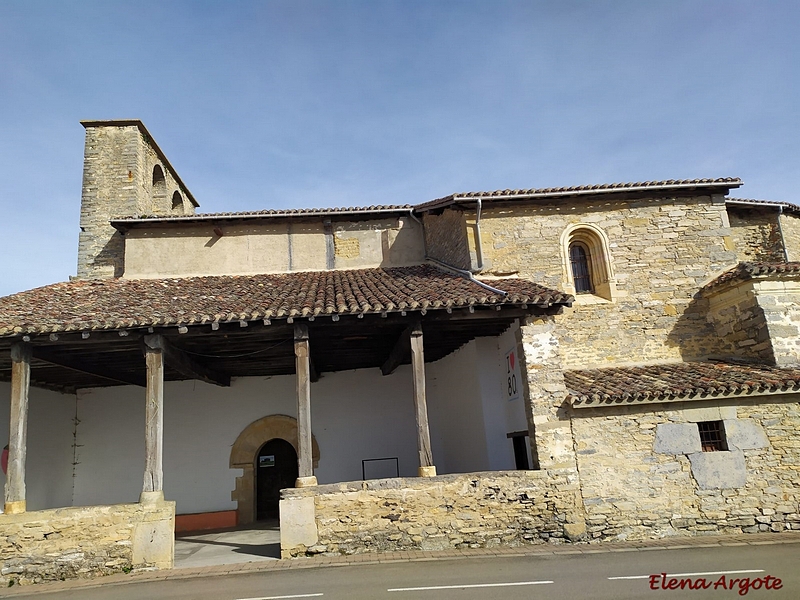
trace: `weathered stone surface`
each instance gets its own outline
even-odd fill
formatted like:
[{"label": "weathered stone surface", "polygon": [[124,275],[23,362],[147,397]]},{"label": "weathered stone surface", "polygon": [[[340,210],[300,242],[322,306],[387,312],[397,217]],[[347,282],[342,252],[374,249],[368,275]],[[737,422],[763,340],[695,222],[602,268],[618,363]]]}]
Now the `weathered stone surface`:
[{"label": "weathered stone surface", "polygon": [[701,489],[712,489],[739,488],[745,486],[747,475],[743,453],[736,451],[720,451],[718,452],[699,452],[688,455],[691,465],[692,474]]},{"label": "weathered stone surface", "polygon": [[[609,240],[609,266],[615,288],[612,302],[598,294],[578,294],[574,307],[555,318],[561,343],[561,358],[565,368],[584,368],[610,366],[616,363],[662,360],[686,360],[730,353],[726,341],[716,336],[712,324],[706,321],[707,302],[695,295],[709,277],[734,265],[737,259],[731,239],[725,206],[720,197],[651,197],[645,200],[604,200],[600,211],[597,200],[572,198],[566,211],[562,202],[527,204],[510,207],[484,206],[481,223],[484,272],[491,275],[516,274],[555,289],[569,289],[569,264],[562,243],[562,233],[580,223],[601,229]],[[475,251],[474,228],[475,212],[464,211],[471,253]]]},{"label": "weathered stone surface", "polygon": [[724,419],[723,424],[726,438],[729,449],[748,450],[764,448],[769,447],[769,441],[760,425],[751,419]]},{"label": "weathered stone surface", "polygon": [[[347,554],[412,549],[435,549],[508,546],[583,539],[586,531],[578,486],[578,474],[573,468],[560,470],[488,472],[420,478],[407,478],[325,485],[312,488],[282,490],[282,504],[310,499],[314,504],[314,516],[318,539],[312,544],[292,539],[282,540],[282,554],[286,557],[317,553],[322,546],[326,552]],[[390,480],[394,485],[381,485]]]},{"label": "weathered stone surface", "polygon": [[693,423],[663,423],[657,425],[654,446],[654,452],[661,454],[687,454],[701,452],[701,444],[697,426]]},{"label": "weathered stone surface", "polygon": [[314,497],[301,497],[299,498],[288,498],[280,500],[280,532],[282,548],[294,548],[299,546],[308,547],[317,547],[318,536],[315,518]]},{"label": "weathered stone surface", "polygon": [[174,502],[163,502],[152,506],[137,504],[62,508],[15,514],[0,514],[0,587],[16,584],[26,584],[77,578],[87,578],[140,568],[172,568],[174,553]]},{"label": "weathered stone surface", "polygon": [[[786,530],[787,521],[777,509],[800,508],[800,484],[797,475],[800,470],[800,444],[796,440],[800,424],[799,395],[784,395],[637,407],[611,407],[575,411],[572,422],[589,535],[592,540],[647,539],[678,535],[696,535],[704,533],[736,534],[771,530],[774,523]],[[750,436],[755,428],[763,431],[768,443],[762,447],[737,450],[734,468],[743,467],[736,481],[727,478],[723,483],[732,487],[702,487],[696,480],[692,463],[683,452],[672,454],[654,453],[656,432],[661,425],[685,424],[696,429],[697,425],[686,418],[696,418],[698,404],[702,407],[719,409],[719,415],[736,416],[736,426],[724,419],[725,429],[733,433],[733,442],[740,442],[736,428],[740,425]],[[713,456],[733,455],[733,452],[704,452],[698,461],[714,461]]]}]

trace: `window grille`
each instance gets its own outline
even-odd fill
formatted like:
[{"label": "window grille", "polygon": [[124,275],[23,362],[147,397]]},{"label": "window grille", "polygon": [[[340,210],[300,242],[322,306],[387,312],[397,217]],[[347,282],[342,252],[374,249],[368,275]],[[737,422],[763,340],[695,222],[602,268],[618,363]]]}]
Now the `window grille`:
[{"label": "window grille", "polygon": [[593,292],[593,287],[589,267],[589,255],[588,250],[584,245],[577,243],[573,243],[569,248],[571,266],[576,293],[588,293]]},{"label": "window grille", "polygon": [[727,450],[727,446],[724,429],[722,421],[711,421],[709,422],[699,422],[698,425],[702,450],[703,452],[718,451],[722,451]]}]

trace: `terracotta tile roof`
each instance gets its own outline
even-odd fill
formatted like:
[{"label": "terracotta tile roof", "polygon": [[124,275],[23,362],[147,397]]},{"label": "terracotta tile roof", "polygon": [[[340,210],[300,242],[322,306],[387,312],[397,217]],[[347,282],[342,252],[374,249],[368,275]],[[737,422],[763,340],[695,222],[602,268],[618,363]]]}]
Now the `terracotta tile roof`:
[{"label": "terracotta tile roof", "polygon": [[779,392],[800,392],[800,369],[779,368],[762,365],[719,362],[693,362],[635,367],[624,367],[565,371],[565,382],[569,392],[569,399],[575,408],[642,403],[665,402],[712,397],[722,397],[734,395],[754,395]]},{"label": "terracotta tile roof", "polygon": [[704,286],[702,290],[707,291],[716,288],[732,281],[743,281],[774,276],[780,276],[791,278],[800,276],[800,262],[776,263],[767,263],[741,262],[736,266],[720,275],[715,279]]},{"label": "terracotta tile roof", "polygon": [[51,285],[0,298],[0,336],[67,331],[114,329],[180,324],[195,324],[219,321],[242,321],[300,316],[394,312],[404,310],[413,311],[491,305],[513,305],[526,304],[544,307],[572,302],[571,296],[522,279],[491,280],[491,285],[507,292],[506,296],[490,291],[471,281],[427,265],[411,267],[235,276],[217,276],[165,279],[125,279],[79,280]]},{"label": "terracotta tile roof", "polygon": [[726,198],[726,204],[735,205],[749,205],[755,207],[782,207],[786,211],[794,213],[800,213],[800,205],[788,202],[751,199],[733,198]]},{"label": "terracotta tile roof", "polygon": [[470,192],[458,193],[414,206],[415,210],[424,211],[448,205],[460,200],[481,198],[486,200],[513,199],[566,196],[570,195],[617,192],[648,191],[668,191],[678,189],[705,187],[716,187],[724,189],[737,188],[743,184],[740,178],[729,178],[672,180],[618,183],[587,185],[564,187],[538,188],[518,190],[500,190],[485,192]]},{"label": "terracotta tile roof", "polygon": [[368,215],[386,213],[408,213],[413,207],[409,204],[403,205],[374,205],[366,207],[299,208],[295,209],[270,209],[254,211],[207,213],[199,213],[191,215],[150,215],[119,217],[111,220],[111,224],[117,224],[121,226],[132,225],[137,223],[176,222],[258,218],[269,217],[292,217],[338,215]]}]

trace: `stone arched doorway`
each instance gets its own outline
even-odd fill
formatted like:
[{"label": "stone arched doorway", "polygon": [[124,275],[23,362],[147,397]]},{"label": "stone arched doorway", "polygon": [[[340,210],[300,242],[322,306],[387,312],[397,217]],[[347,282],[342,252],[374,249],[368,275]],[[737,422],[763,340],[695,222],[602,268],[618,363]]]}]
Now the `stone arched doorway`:
[{"label": "stone arched doorway", "polygon": [[[236,485],[231,494],[231,499],[237,502],[237,524],[242,525],[253,523],[256,518],[256,500],[255,467],[259,451],[266,442],[275,439],[281,439],[290,443],[297,453],[299,449],[296,418],[284,415],[271,415],[257,420],[249,425],[241,432],[232,446],[229,464],[231,468],[243,469],[242,475],[236,478]],[[312,456],[313,466],[317,468],[320,456],[319,448],[315,438],[312,433]]]}]

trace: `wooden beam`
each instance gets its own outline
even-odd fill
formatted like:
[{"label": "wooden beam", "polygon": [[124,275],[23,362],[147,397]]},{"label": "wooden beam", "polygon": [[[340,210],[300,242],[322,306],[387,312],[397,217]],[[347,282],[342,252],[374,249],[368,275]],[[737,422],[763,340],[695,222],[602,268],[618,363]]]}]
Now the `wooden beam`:
[{"label": "wooden beam", "polygon": [[410,341],[413,375],[413,389],[418,441],[419,467],[419,474],[427,476],[435,475],[435,468],[433,462],[428,421],[425,385],[425,375],[422,328],[419,323],[412,328]]},{"label": "wooden beam", "polygon": [[80,373],[123,384],[144,387],[146,383],[144,378],[139,377],[105,373],[87,366],[83,363],[73,360],[68,356],[63,355],[53,351],[52,349],[40,347],[32,347],[32,354],[33,358]]},{"label": "wooden beam", "polygon": [[158,334],[144,335],[144,341],[146,348],[161,349],[164,355],[164,360],[168,366],[187,377],[224,387],[230,386],[230,376],[200,364],[187,353],[172,345],[164,336]]},{"label": "wooden beam", "polygon": [[29,394],[31,350],[29,344],[19,343],[11,346],[12,374],[10,411],[9,446],[8,466],[6,478],[4,512],[9,514],[26,512],[26,495],[25,476],[27,441],[28,398]]},{"label": "wooden beam", "polygon": [[296,323],[294,329],[294,346],[296,366],[296,373],[298,444],[298,474],[297,487],[316,485],[316,480],[313,474],[311,428],[310,391],[311,382],[308,326],[304,323]]},{"label": "wooden beam", "polygon": [[415,326],[420,326],[418,321],[405,329],[399,336],[395,343],[386,360],[381,367],[381,371],[384,376],[391,374],[409,357],[411,345],[410,343],[412,330]]},{"label": "wooden beam", "polygon": [[156,334],[145,347],[145,355],[147,374],[145,427],[145,470],[144,474],[142,502],[148,494],[162,492],[163,486],[163,390],[164,361],[163,342]]}]

